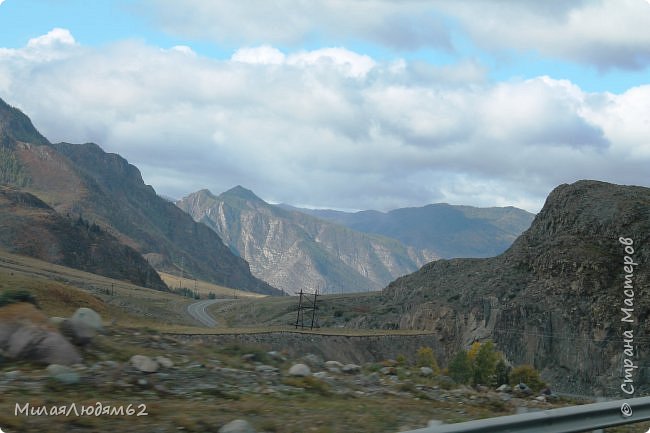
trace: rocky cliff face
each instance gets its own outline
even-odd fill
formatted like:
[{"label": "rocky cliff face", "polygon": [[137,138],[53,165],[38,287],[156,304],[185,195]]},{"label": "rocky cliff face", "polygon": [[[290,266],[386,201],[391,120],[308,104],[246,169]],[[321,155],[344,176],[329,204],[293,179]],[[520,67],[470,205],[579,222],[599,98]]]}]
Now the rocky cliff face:
[{"label": "rocky cliff face", "polygon": [[[645,350],[650,324],[647,320],[650,311],[649,282],[650,266],[650,188],[615,185],[593,181],[581,181],[570,185],[561,185],[552,192],[530,228],[503,254],[495,258],[442,260],[425,265],[420,271],[392,282],[383,292],[383,307],[390,306],[393,313],[380,316],[367,315],[354,320],[353,325],[434,330],[445,345],[448,355],[476,340],[491,338],[513,363],[533,363],[557,388],[582,392],[601,392],[607,395],[625,396],[619,388],[625,377],[624,362],[632,362],[640,368],[634,370],[634,384],[637,389],[648,389],[650,350]],[[632,335],[634,350],[626,352],[626,342]],[[629,308],[630,322],[622,321],[628,315],[621,308]],[[633,261],[639,265],[626,265],[626,261]]]},{"label": "rocky cliff face", "polygon": [[295,293],[302,289],[309,292],[334,293],[373,290],[379,289],[398,276],[411,272],[434,257],[426,255],[414,248],[407,248],[398,241],[375,235],[368,235],[297,212],[283,209],[269,204],[242,187],[237,187],[217,197],[205,190],[191,194],[177,203],[179,207],[189,213],[195,220],[203,222],[217,232],[226,244],[249,262],[253,274],[290,293]]}]

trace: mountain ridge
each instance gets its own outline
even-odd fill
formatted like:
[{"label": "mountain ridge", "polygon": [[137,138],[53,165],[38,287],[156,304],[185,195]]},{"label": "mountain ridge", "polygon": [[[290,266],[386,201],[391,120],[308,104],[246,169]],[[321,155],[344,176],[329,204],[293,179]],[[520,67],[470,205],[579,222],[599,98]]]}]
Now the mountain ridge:
[{"label": "mountain ridge", "polygon": [[290,293],[294,293],[300,290],[327,292],[377,290],[397,276],[414,270],[433,257],[428,257],[413,249],[409,249],[395,240],[376,235],[364,235],[348,228],[321,220],[302,213],[280,208],[265,202],[248,189],[238,186],[218,195],[213,194],[207,190],[201,190],[191,194],[176,203],[179,207],[217,232],[232,249],[251,263],[251,269],[255,274]]},{"label": "mountain ridge", "polygon": [[483,208],[461,205],[452,205],[445,203],[436,203],[417,207],[399,208],[385,212],[373,210],[346,212],[327,209],[311,209],[299,208],[285,204],[279,205],[285,209],[293,209],[332,222],[344,225],[356,231],[383,235],[400,241],[406,245],[425,251],[442,258],[465,257],[486,257],[498,255],[511,245],[518,235],[529,227],[534,215],[512,206]]},{"label": "mountain ridge", "polygon": [[[151,186],[145,184],[139,170],[120,155],[103,151],[99,145],[92,143],[79,144],[42,142],[40,134],[24,114],[3,102],[0,106],[0,136],[5,137],[2,147],[0,167],[13,167],[26,181],[19,185],[13,175],[11,183],[42,200],[62,215],[83,215],[84,219],[93,221],[120,241],[136,250],[158,269],[174,273],[182,272],[213,283],[268,294],[281,294],[278,290],[251,275],[248,263],[232,254],[216,233],[201,224],[196,223],[173,204],[159,197]],[[25,142],[15,138],[37,137],[36,143]],[[11,125],[19,125],[18,136]]]}]

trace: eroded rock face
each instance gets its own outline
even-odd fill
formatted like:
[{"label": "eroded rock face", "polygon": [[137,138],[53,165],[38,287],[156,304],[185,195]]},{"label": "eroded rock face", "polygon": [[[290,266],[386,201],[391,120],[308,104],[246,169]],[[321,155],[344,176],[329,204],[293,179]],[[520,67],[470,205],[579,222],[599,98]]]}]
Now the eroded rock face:
[{"label": "eroded rock face", "polygon": [[5,357],[15,360],[33,361],[37,363],[69,365],[81,362],[82,358],[76,348],[57,331],[47,326],[47,318],[31,304],[21,303],[0,308],[0,350]]},{"label": "eroded rock face", "polygon": [[289,293],[297,293],[302,290],[312,293],[326,288],[329,292],[378,290],[398,276],[415,270],[424,263],[436,257],[413,248],[408,248],[397,240],[366,234],[295,211],[290,211],[266,203],[246,188],[236,187],[216,197],[206,190],[199,191],[190,195],[177,203],[179,207],[214,230],[233,249],[249,262],[252,274]]},{"label": "eroded rock face", "polygon": [[[384,290],[384,303],[393,307],[393,314],[376,317],[369,315],[354,320],[357,326],[385,327],[387,322],[400,329],[427,329],[435,332],[444,344],[447,358],[473,341],[491,338],[514,364],[532,364],[543,372],[543,377],[562,390],[592,392],[602,389],[616,389],[620,386],[624,353],[622,330],[630,330],[634,336],[648,335],[650,324],[646,319],[650,314],[650,297],[648,292],[650,272],[650,188],[615,185],[593,181],[581,181],[570,185],[561,185],[552,192],[529,230],[520,236],[509,250],[496,258],[443,260],[426,265],[418,272],[396,280]],[[633,241],[634,253],[630,255],[636,264],[632,278],[634,295],[628,302],[633,303],[633,323],[622,323],[624,301],[624,258],[626,253],[620,237]],[[637,390],[648,387],[650,351],[639,350],[638,373],[634,378]]]}]

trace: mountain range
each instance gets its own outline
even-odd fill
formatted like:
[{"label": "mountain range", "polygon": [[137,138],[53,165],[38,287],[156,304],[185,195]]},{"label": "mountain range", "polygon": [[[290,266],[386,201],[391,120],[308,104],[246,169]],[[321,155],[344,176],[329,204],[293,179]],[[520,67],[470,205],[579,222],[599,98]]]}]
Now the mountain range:
[{"label": "mountain range", "polygon": [[443,205],[432,205],[421,208],[400,209],[387,213],[368,211],[354,214],[334,211],[321,211],[269,204],[244,187],[238,186],[217,196],[206,190],[195,192],[175,203],[196,220],[212,228],[234,252],[247,260],[254,275],[291,294],[301,291],[328,293],[355,292],[381,289],[397,277],[413,272],[426,263],[439,258],[437,251],[449,252],[462,252],[471,256],[479,256],[502,252],[530,222],[532,214],[513,208],[494,208],[488,209]]},{"label": "mountain range", "polygon": [[[89,222],[146,258],[156,269],[176,273],[183,271],[185,275],[223,285],[266,294],[279,294],[280,291],[253,276],[246,261],[232,253],[216,234],[204,225],[194,222],[191,217],[166,200],[158,196],[152,187],[144,183],[139,170],[119,155],[105,152],[96,144],[51,143],[37,131],[27,116],[0,99],[0,182],[17,188],[36,197],[57,213],[72,220],[79,218]],[[20,235],[20,229],[14,226],[13,231]]]},{"label": "mountain range", "polygon": [[498,255],[507,249],[521,233],[529,227],[534,217],[532,213],[513,207],[498,207],[484,208],[437,203],[419,207],[402,208],[384,212],[369,210],[352,213],[332,210],[297,208],[285,204],[280,205],[286,209],[293,209],[325,220],[343,225],[360,232],[380,235],[396,239],[408,246],[424,252],[428,255],[443,258],[468,257],[489,257]]}]

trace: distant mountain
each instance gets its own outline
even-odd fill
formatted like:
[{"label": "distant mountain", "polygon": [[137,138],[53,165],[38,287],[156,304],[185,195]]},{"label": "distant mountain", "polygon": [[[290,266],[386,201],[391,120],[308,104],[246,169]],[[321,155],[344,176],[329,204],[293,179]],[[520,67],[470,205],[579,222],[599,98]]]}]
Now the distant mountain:
[{"label": "distant mountain", "polygon": [[105,152],[94,143],[78,144],[61,143],[51,144],[39,134],[25,115],[2,101],[0,105],[0,139],[2,143],[0,151],[0,178],[2,182],[19,187],[42,200],[62,215],[81,216],[86,220],[94,223],[143,255],[158,269],[170,272],[179,272],[181,267],[186,275],[223,285],[261,293],[280,294],[278,290],[251,275],[248,265],[243,259],[236,257],[213,231],[197,223],[173,204],[158,196],[152,187],[144,184],[139,170],[119,155]]},{"label": "distant mountain", "polygon": [[113,278],[125,280],[137,285],[162,290],[169,290],[157,273],[141,255],[133,249],[121,243],[114,237],[96,225],[79,218],[65,218],[35,196],[10,187],[0,185],[0,247],[13,253],[24,255]]},{"label": "distant mountain", "polygon": [[514,207],[500,207],[482,208],[444,204],[431,204],[423,207],[401,208],[386,213],[371,210],[352,213],[329,210],[320,210],[297,208],[286,205],[280,205],[286,209],[293,209],[329,221],[344,225],[356,231],[381,235],[396,239],[407,245],[443,258],[466,257],[492,257],[505,251],[520,234],[530,226],[535,215]]},{"label": "distant mountain", "polygon": [[[492,339],[511,361],[520,364],[532,364],[562,390],[592,394],[596,389],[608,395],[620,395],[624,358],[641,367],[634,375],[634,386],[639,393],[650,390],[646,366],[650,364],[650,351],[634,349],[634,356],[624,353],[624,338],[632,339],[631,345],[641,348],[650,332],[650,266],[650,188],[616,185],[595,181],[580,181],[573,184],[558,186],[550,195],[529,229],[522,234],[506,252],[494,258],[441,260],[424,265],[419,271],[396,280],[383,290],[382,303],[374,306],[373,311],[390,312],[381,315],[369,314],[354,321],[353,326],[432,330],[448,349],[447,356],[477,340]],[[629,322],[622,321],[627,315],[621,308],[629,308]]]},{"label": "distant mountain", "polygon": [[299,212],[287,210],[267,203],[245,188],[238,186],[216,197],[207,190],[197,191],[176,203],[179,207],[217,232],[230,248],[250,263],[253,274],[290,293],[295,293],[302,289],[311,292],[347,292],[373,290],[379,289],[398,276],[411,272],[436,257],[405,246],[398,241],[381,236],[364,234]]}]

